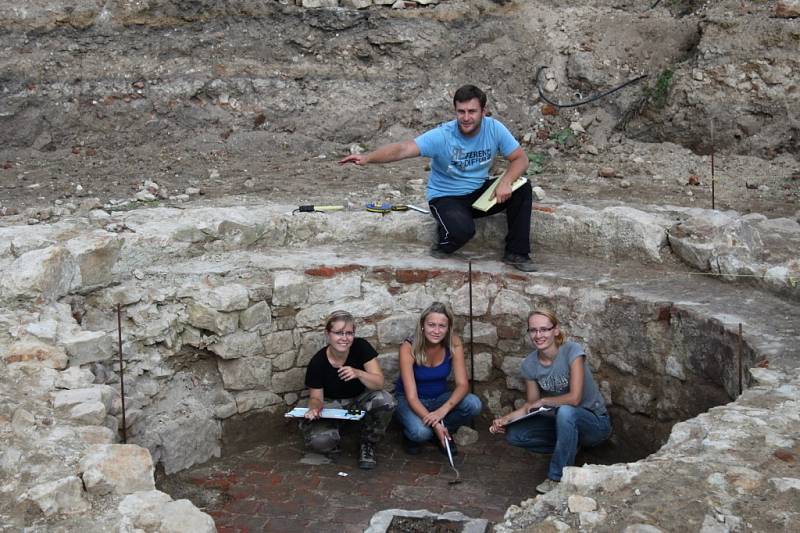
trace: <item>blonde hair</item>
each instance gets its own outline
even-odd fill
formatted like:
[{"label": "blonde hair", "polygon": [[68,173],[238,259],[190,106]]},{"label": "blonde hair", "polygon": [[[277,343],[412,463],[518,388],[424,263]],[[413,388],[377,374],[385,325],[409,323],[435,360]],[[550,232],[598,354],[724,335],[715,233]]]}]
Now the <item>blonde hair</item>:
[{"label": "blonde hair", "polygon": [[452,354],[452,331],[454,319],[451,311],[444,303],[438,302],[432,302],[422,313],[416,325],[414,337],[412,343],[412,354],[417,364],[421,366],[426,363],[425,347],[426,343],[423,327],[426,320],[429,315],[435,313],[445,315],[448,321],[448,329],[442,343]]},{"label": "blonde hair", "polygon": [[353,326],[353,330],[355,333],[355,322],[354,318],[352,314],[346,311],[340,310],[336,310],[331,313],[328,317],[325,323],[325,330],[329,333],[332,329],[332,325],[337,322],[342,321]]},{"label": "blonde hair", "polygon": [[559,320],[553,311],[543,308],[533,310],[528,316],[527,321],[528,326],[529,326],[531,318],[536,315],[544,316],[550,320],[554,327],[559,327],[559,333],[555,337],[555,343],[558,348],[565,342],[565,336],[560,324]]}]

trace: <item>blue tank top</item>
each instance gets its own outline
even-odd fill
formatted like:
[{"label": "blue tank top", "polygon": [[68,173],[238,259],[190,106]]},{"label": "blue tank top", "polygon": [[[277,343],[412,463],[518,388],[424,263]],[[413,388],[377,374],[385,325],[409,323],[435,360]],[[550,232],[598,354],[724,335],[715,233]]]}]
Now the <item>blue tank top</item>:
[{"label": "blue tank top", "polygon": [[[434,367],[420,366],[415,362],[412,367],[417,390],[417,394],[418,398],[435,398],[448,391],[447,381],[452,369],[452,359],[449,347],[445,347],[445,356],[443,362]],[[401,377],[398,377],[396,382],[395,393],[404,395],[405,393]]]}]

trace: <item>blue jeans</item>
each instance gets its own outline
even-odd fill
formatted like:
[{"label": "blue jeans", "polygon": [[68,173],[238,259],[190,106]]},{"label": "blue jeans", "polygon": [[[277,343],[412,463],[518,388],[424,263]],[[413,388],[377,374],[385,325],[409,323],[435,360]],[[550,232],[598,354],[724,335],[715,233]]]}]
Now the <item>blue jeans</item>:
[{"label": "blue jeans", "polygon": [[552,454],[548,472],[548,478],[557,481],[561,480],[563,467],[573,465],[579,444],[586,447],[595,446],[608,439],[611,433],[610,417],[606,414],[598,415],[587,409],[568,405],[558,406],[555,415],[538,415],[507,426],[506,431],[506,440],[512,445],[528,449],[535,452]]},{"label": "blue jeans", "polygon": [[[405,436],[409,439],[416,442],[424,442],[432,439],[436,436],[430,426],[426,426],[420,417],[411,409],[405,396],[397,393],[397,407],[394,414],[403,427]],[[451,435],[460,427],[469,423],[473,417],[480,413],[482,406],[480,399],[474,394],[469,393],[459,402],[460,403],[445,416],[444,421],[445,426]],[[420,402],[430,411],[438,409],[450,398],[452,392],[446,392],[435,398],[419,398]]]}]

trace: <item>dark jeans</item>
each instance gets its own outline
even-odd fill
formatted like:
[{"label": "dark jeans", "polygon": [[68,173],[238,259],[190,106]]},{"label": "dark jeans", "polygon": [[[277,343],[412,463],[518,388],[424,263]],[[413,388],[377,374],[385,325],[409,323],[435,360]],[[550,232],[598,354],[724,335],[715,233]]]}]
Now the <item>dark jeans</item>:
[{"label": "dark jeans", "polygon": [[563,405],[557,408],[555,416],[537,415],[510,425],[506,429],[506,440],[512,445],[528,449],[535,452],[552,454],[548,472],[548,478],[557,481],[561,480],[563,467],[573,465],[579,445],[589,447],[595,446],[607,440],[611,433],[610,417],[606,414],[598,415],[585,408]]},{"label": "dark jeans", "polygon": [[474,219],[493,215],[506,210],[508,230],[505,245],[505,252],[528,256],[530,252],[530,226],[532,211],[532,189],[529,181],[513,192],[511,197],[501,204],[497,204],[486,212],[472,208],[472,204],[491,184],[494,180],[488,180],[481,188],[467,195],[440,197],[429,201],[431,213],[437,222],[438,239],[437,243],[440,249],[448,254],[454,252],[463,246],[474,236],[476,231]]}]

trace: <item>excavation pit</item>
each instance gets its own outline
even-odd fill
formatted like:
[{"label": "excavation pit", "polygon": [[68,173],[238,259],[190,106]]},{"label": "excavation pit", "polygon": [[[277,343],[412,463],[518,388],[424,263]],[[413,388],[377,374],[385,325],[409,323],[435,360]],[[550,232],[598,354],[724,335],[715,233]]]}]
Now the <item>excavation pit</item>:
[{"label": "excavation pit", "polygon": [[[430,221],[391,215],[366,221],[357,213],[340,213],[299,220],[285,207],[246,210],[230,208],[186,210],[153,209],[115,215],[123,233],[88,237],[89,256],[76,264],[87,284],[44,306],[30,321],[39,332],[54,322],[75,366],[91,369],[95,381],[115,390],[125,382],[127,442],[147,448],[158,468],[158,487],[176,499],[187,498],[215,518],[218,528],[325,531],[333,524],[344,530],[363,530],[376,512],[387,509],[428,509],[439,514],[455,510],[499,525],[510,507],[533,496],[533,487],[546,476],[547,458],[512,448],[486,431],[492,416],[508,411],[523,397],[518,365],[530,350],[525,333],[525,318],[532,308],[551,307],[561,318],[568,336],[583,345],[612,416],[615,436],[600,448],[581,451],[577,464],[633,464],[660,452],[675,425],[730,402],[754,383],[748,370],[769,355],[772,364],[785,364],[779,342],[796,332],[797,306],[761,293],[755,301],[752,288],[687,275],[687,270],[674,262],[650,263],[565,254],[562,250],[537,247],[538,274],[523,274],[501,264],[492,237],[500,231],[499,223],[487,222],[463,259],[434,260],[427,255]],[[457,465],[465,483],[448,487],[453,472],[432,446],[417,458],[402,453],[398,428],[393,426],[378,451],[379,468],[368,473],[357,469],[355,431],[345,431],[344,452],[335,461],[310,463],[295,423],[282,415],[303,401],[305,364],[323,344],[323,319],[334,309],[347,309],[357,317],[357,334],[374,344],[390,385],[397,375],[397,347],[412,330],[420,311],[436,299],[450,303],[456,316],[455,329],[464,338],[474,390],[485,404],[484,415],[475,422],[479,442],[461,447]],[[113,402],[103,423],[110,426],[121,421],[120,401]],[[93,266],[107,262],[113,275],[108,281],[90,276]],[[117,320],[121,326],[123,373],[116,358]],[[738,324],[744,322],[746,337],[739,337]],[[627,247],[618,255],[638,255]]]}]

